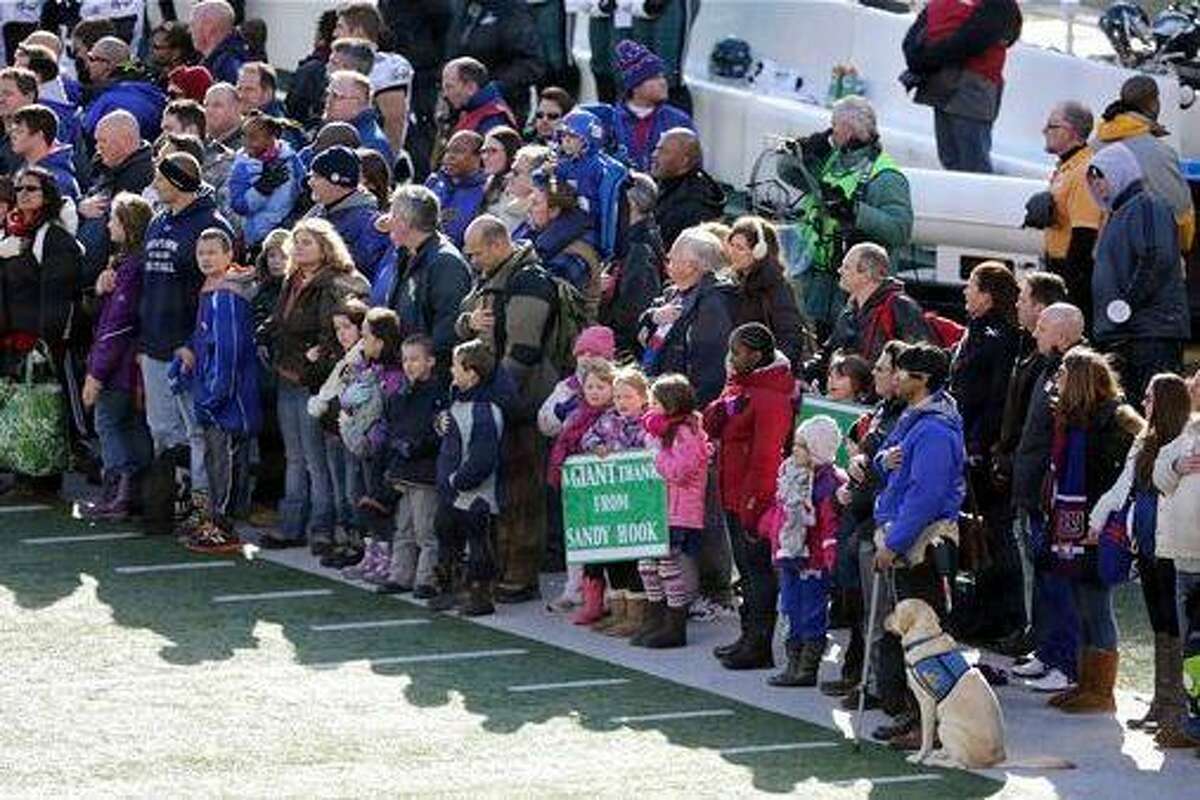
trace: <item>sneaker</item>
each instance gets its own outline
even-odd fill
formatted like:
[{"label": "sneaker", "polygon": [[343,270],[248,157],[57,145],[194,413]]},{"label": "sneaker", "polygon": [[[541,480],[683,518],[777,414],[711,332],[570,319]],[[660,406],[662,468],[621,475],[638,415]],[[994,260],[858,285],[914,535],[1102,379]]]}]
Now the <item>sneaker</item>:
[{"label": "sneaker", "polygon": [[1035,656],[1025,661],[1014,666],[1011,671],[1016,677],[1031,679],[1040,678],[1048,672],[1049,668]]},{"label": "sneaker", "polygon": [[226,554],[237,552],[241,549],[241,542],[238,536],[233,531],[225,531],[215,524],[207,523],[198,528],[186,546],[189,551],[206,554]]},{"label": "sneaker", "polygon": [[1063,673],[1057,669],[1049,669],[1044,675],[1036,679],[1023,681],[1025,686],[1035,692],[1055,693],[1065,691],[1076,685]]},{"label": "sneaker", "polygon": [[738,616],[736,609],[709,598],[701,597],[693,601],[688,611],[688,619],[697,622],[714,622],[723,619]]}]

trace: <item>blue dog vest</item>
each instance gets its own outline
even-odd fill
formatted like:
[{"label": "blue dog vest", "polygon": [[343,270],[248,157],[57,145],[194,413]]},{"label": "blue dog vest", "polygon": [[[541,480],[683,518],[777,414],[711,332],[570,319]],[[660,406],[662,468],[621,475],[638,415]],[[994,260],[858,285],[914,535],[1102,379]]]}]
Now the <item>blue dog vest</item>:
[{"label": "blue dog vest", "polygon": [[[953,689],[958,682],[971,668],[959,649],[950,652],[927,657],[915,663],[911,669],[918,682],[940,703]],[[931,637],[911,643],[905,650],[910,650],[937,637]]]}]

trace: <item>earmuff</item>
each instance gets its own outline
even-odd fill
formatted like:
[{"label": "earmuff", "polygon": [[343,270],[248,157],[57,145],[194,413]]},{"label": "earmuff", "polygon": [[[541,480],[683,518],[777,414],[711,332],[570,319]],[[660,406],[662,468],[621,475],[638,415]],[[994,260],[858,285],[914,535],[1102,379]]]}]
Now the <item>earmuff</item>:
[{"label": "earmuff", "polygon": [[752,255],[756,260],[760,260],[766,257],[768,253],[768,245],[765,232],[765,227],[760,217],[753,217],[756,230],[757,240],[752,250]]}]

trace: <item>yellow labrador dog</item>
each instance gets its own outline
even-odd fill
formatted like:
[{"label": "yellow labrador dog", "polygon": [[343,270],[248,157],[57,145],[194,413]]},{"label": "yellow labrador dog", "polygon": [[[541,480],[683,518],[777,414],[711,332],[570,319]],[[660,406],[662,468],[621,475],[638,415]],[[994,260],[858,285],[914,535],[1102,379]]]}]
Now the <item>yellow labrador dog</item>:
[{"label": "yellow labrador dog", "polygon": [[[907,599],[900,602],[884,622],[885,629],[900,637],[903,648],[908,683],[919,703],[921,718],[921,748],[907,759],[912,763],[928,763],[938,766],[978,769],[997,766],[1006,759],[1003,718],[997,698],[979,669],[966,662],[952,637],[942,631],[936,613],[926,602],[918,599]],[[944,749],[933,751],[935,728]]]}]

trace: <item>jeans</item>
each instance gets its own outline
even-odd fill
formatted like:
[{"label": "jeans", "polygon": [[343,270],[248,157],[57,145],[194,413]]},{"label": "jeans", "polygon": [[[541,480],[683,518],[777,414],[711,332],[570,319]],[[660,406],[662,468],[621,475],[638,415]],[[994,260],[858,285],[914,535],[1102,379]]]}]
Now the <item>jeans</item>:
[{"label": "jeans", "polygon": [[1070,581],[1054,572],[1042,559],[1033,543],[1043,541],[1045,520],[1041,512],[1028,512],[1026,517],[1027,525],[1027,550],[1034,565],[1034,580],[1032,601],[1033,625],[1037,658],[1045,665],[1060,671],[1073,681],[1078,677],[1077,662],[1081,626],[1071,595]]},{"label": "jeans", "polygon": [[306,388],[281,380],[277,400],[277,413],[284,442],[286,458],[285,495],[280,504],[281,529],[284,539],[302,539],[307,531],[310,544],[331,542],[334,523],[333,489],[325,451],[324,435],[317,419],[308,414],[307,404],[310,394]]},{"label": "jeans", "polygon": [[390,580],[401,585],[414,586],[432,586],[435,582],[435,570],[438,560],[438,540],[435,526],[439,501],[437,490],[432,486],[410,484],[405,485],[397,501],[395,515],[395,531],[391,552]]},{"label": "jeans", "polygon": [[243,496],[242,487],[249,481],[250,469],[249,457],[251,437],[241,433],[226,431],[215,425],[205,425],[202,429],[205,440],[205,460],[209,491],[210,510],[215,523],[225,531],[233,531],[233,518],[239,510],[239,501]]},{"label": "jeans", "polygon": [[934,114],[936,145],[940,164],[947,170],[981,173],[992,173],[993,169],[990,158],[992,123],[968,118],[935,109]]},{"label": "jeans", "polygon": [[1180,637],[1186,639],[1193,627],[1200,625],[1200,619],[1194,619],[1188,614],[1187,607],[1188,595],[1194,591],[1200,591],[1200,572],[1186,572],[1176,567],[1176,598]]},{"label": "jeans", "polygon": [[102,389],[98,396],[94,413],[95,427],[99,438],[104,469],[108,472],[123,474],[132,474],[140,471],[149,465],[153,454],[153,447],[145,421],[135,406],[133,394],[122,390]]},{"label": "jeans", "polygon": [[169,388],[167,376],[170,362],[152,358],[143,354],[139,358],[145,392],[146,420],[154,445],[154,454],[159,455],[176,446],[185,445],[190,447],[190,475],[192,490],[205,491],[207,487],[204,465],[204,436],[196,421],[191,393],[173,394]]},{"label": "jeans", "polygon": [[356,510],[358,501],[365,493],[365,483],[361,475],[362,462],[346,449],[338,434],[326,434],[324,439],[326,460],[329,472],[334,500],[333,504],[336,524],[346,529],[362,527]]},{"label": "jeans", "polygon": [[1101,650],[1116,650],[1118,643],[1118,633],[1113,605],[1113,588],[1100,583],[1083,580],[1070,581],[1073,602],[1080,618],[1081,642],[1083,646]]}]

